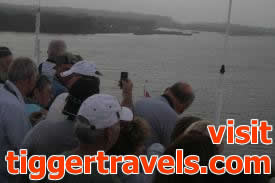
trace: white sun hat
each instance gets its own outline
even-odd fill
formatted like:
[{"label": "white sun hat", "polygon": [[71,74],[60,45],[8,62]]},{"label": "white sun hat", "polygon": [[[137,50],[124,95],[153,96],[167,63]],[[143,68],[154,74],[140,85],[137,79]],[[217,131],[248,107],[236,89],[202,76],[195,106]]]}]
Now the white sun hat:
[{"label": "white sun hat", "polygon": [[129,122],[133,120],[133,113],[129,108],[123,107],[119,103],[118,99],[112,96],[103,94],[97,94],[90,97],[83,102],[79,110],[78,115],[79,116],[83,117],[89,121],[89,124],[97,129],[105,129],[110,127],[121,121]]},{"label": "white sun hat", "polygon": [[95,63],[90,61],[80,61],[72,66],[69,70],[62,73],[61,74],[62,77],[66,77],[71,75],[74,74],[79,74],[85,76],[98,76],[103,75],[98,70]]}]

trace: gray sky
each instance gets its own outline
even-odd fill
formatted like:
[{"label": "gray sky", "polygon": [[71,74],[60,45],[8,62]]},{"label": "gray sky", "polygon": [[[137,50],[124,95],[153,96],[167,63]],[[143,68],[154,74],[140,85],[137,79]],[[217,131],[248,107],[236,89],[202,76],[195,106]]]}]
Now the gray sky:
[{"label": "gray sky", "polygon": [[[165,15],[170,16],[181,22],[203,22],[207,21],[216,22],[224,22],[226,18],[226,14],[229,0],[41,0],[42,5],[53,6],[65,6],[81,8],[97,9],[101,9],[117,11],[129,11]],[[232,22],[249,25],[272,27],[275,27],[275,0],[233,0],[233,9]],[[35,0],[0,0],[1,2],[5,2],[21,4],[33,4]]]}]

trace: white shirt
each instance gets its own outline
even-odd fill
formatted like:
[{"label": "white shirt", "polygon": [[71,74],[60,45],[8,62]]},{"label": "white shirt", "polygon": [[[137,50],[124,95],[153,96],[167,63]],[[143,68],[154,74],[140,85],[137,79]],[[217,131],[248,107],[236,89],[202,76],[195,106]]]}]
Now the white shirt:
[{"label": "white shirt", "polygon": [[52,104],[49,110],[47,115],[46,120],[54,122],[63,121],[67,118],[67,116],[63,114],[63,110],[65,106],[66,102],[66,98],[68,97],[69,93],[64,93],[60,95],[56,97],[56,98]]},{"label": "white shirt", "polygon": [[15,85],[11,81],[6,81],[6,86],[8,90],[4,87],[0,87],[0,182],[5,182],[8,177],[8,173],[6,169],[6,164],[4,160],[7,151],[12,150],[18,150],[18,148],[27,133],[31,128],[31,124],[25,112],[25,105],[24,100],[22,95]]},{"label": "white shirt", "polygon": [[57,65],[53,63],[48,61],[46,61],[43,63],[42,64],[41,74],[46,76],[50,78],[53,78],[55,76],[56,70],[53,68]]}]

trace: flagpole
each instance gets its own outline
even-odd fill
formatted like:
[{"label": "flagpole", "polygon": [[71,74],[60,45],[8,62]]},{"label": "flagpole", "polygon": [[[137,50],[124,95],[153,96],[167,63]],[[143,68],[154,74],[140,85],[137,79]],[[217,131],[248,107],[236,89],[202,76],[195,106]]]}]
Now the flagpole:
[{"label": "flagpole", "polygon": [[37,64],[41,63],[40,62],[40,28],[41,24],[40,26],[41,16],[41,9],[40,9],[41,7],[40,0],[38,0],[38,8],[36,14],[36,19],[35,34],[35,41],[34,56],[36,60]]},{"label": "flagpole", "polygon": [[226,30],[225,35],[224,48],[225,56],[229,56],[227,55],[228,51],[228,44],[230,32],[231,25],[231,21],[232,7],[232,1],[234,0],[229,0],[229,6],[227,19]]},{"label": "flagpole", "polygon": [[[217,97],[218,95],[217,102],[217,107],[215,117],[215,121],[216,125],[220,125],[221,121],[221,115],[223,104],[224,85],[224,83],[225,65],[222,65],[222,67],[220,71],[219,84],[218,82]],[[229,0],[229,6],[228,10],[227,21],[224,40],[224,57],[227,61],[228,57],[228,45],[230,32],[231,24],[232,6],[232,1],[234,0]]]}]

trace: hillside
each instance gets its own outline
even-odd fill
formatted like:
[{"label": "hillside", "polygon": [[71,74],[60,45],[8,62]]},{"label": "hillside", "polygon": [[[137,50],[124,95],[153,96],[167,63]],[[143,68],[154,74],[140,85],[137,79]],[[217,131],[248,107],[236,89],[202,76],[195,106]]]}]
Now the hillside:
[{"label": "hillside", "polygon": [[[101,10],[78,9],[65,7],[41,7],[41,33],[59,33],[82,34],[109,33],[125,33],[148,32],[153,31],[159,28],[165,28],[187,30],[224,33],[226,24],[222,23],[194,23],[184,24],[176,22],[172,18],[165,16],[143,14],[127,12],[116,12]],[[35,7],[31,6],[12,5],[8,4],[0,3],[0,31],[29,32],[34,32],[35,28]],[[275,29],[258,27],[245,26],[233,24],[230,33],[233,36],[254,36],[275,35]]]},{"label": "hillside", "polygon": [[[83,34],[106,33],[130,33],[141,30],[151,30],[157,27],[162,22],[167,22],[172,21],[169,17],[165,17],[154,15],[147,15],[132,13],[125,13],[97,10],[76,9],[70,8],[59,8],[41,7],[41,32],[46,33],[62,33]],[[0,4],[0,31],[30,32],[34,32],[35,26],[35,8],[30,6],[23,6],[4,4]]]}]

